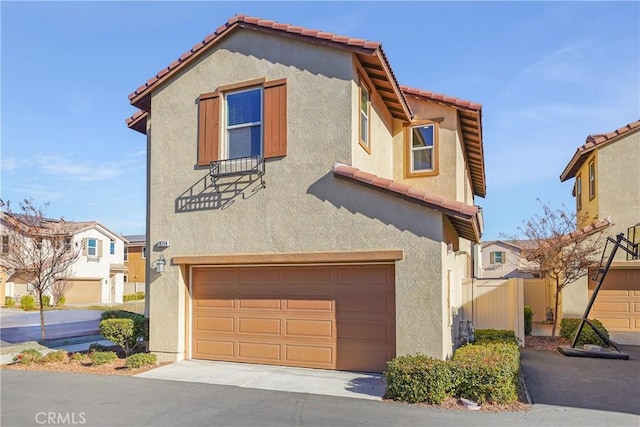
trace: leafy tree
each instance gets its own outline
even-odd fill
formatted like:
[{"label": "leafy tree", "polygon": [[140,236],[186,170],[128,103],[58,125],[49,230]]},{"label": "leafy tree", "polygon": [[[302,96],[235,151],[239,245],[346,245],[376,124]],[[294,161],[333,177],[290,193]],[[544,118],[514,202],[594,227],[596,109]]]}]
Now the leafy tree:
[{"label": "leafy tree", "polygon": [[0,207],[2,211],[0,219],[0,227],[3,233],[8,239],[8,245],[3,257],[13,272],[14,277],[19,277],[32,285],[40,306],[41,337],[45,340],[44,308],[43,297],[51,293],[57,281],[65,282],[71,273],[71,267],[80,255],[80,245],[72,242],[73,236],[70,224],[62,219],[57,220],[47,218],[45,214],[46,204],[41,207],[36,206],[31,199],[26,199],[20,203],[18,212],[13,212],[9,203],[0,199]]},{"label": "leafy tree", "polygon": [[606,219],[596,222],[581,229],[576,229],[576,223],[583,223],[577,217],[564,206],[560,209],[552,209],[548,203],[538,201],[542,204],[542,213],[535,214],[530,219],[523,221],[523,225],[518,228],[520,234],[519,238],[526,241],[522,254],[527,260],[533,262],[531,269],[541,277],[549,279],[554,284],[555,302],[555,314],[551,336],[555,336],[558,316],[559,298],[563,289],[580,278],[588,274],[588,269],[595,266],[599,260],[602,248],[604,232],[611,223]]}]

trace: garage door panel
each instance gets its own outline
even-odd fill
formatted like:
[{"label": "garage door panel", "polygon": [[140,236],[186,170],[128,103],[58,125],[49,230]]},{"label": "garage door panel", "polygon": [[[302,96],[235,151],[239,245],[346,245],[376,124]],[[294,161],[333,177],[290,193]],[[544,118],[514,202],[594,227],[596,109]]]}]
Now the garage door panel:
[{"label": "garage door panel", "polygon": [[194,332],[220,332],[233,333],[234,329],[235,319],[232,317],[201,316],[200,316],[197,316],[194,326]]},{"label": "garage door panel", "polygon": [[224,358],[224,360],[235,357],[235,343],[231,340],[218,340],[201,338],[196,341],[194,345],[194,357],[197,358],[201,357],[206,358],[214,357],[219,358]]},{"label": "garage door panel", "polygon": [[322,367],[333,368],[334,364],[334,356],[335,348],[326,346],[314,346],[292,345],[285,345],[285,361],[297,366],[314,365],[318,367]]},{"label": "garage door panel", "polygon": [[239,319],[239,328],[238,333],[243,334],[273,335],[277,336],[281,335],[281,319],[257,318],[246,318],[244,317]]},{"label": "garage door panel", "polygon": [[251,361],[273,362],[281,359],[281,344],[275,344],[256,342],[238,342],[238,357],[241,359],[245,359]]},{"label": "garage door panel", "polygon": [[[195,268],[192,276],[193,306],[193,358],[333,369],[349,369],[381,372],[395,353],[395,319],[393,265],[364,266],[295,266],[267,267]],[[216,276],[222,271],[224,281],[234,277],[235,282],[220,284]],[[197,295],[207,297],[201,301],[196,299]],[[344,363],[339,363],[340,353]],[[344,353],[337,346],[344,346]]]},{"label": "garage door panel", "polygon": [[594,311],[612,311],[629,314],[631,308],[630,303],[626,302],[602,301],[598,303],[594,303],[593,308]]},{"label": "garage door panel", "polygon": [[289,319],[286,322],[286,327],[285,334],[288,336],[302,337],[317,338],[334,338],[334,322],[331,320],[313,320]]},{"label": "garage door panel", "polygon": [[71,285],[69,289],[65,295],[66,303],[76,304],[79,303],[97,303],[101,302],[101,280],[70,280],[69,282]]}]

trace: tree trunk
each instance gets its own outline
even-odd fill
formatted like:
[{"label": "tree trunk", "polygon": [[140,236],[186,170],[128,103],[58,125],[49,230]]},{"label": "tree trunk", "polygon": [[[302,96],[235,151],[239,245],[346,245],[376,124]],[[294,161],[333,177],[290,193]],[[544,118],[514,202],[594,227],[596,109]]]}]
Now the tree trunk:
[{"label": "tree trunk", "polygon": [[39,301],[40,313],[41,336],[41,339],[44,340],[46,339],[45,331],[44,312],[43,301],[42,296],[42,292],[38,292]]},{"label": "tree trunk", "polygon": [[558,320],[558,313],[559,301],[560,289],[558,281],[558,279],[556,279],[555,294],[555,302],[554,317],[552,331],[552,337],[556,337],[556,328]]}]

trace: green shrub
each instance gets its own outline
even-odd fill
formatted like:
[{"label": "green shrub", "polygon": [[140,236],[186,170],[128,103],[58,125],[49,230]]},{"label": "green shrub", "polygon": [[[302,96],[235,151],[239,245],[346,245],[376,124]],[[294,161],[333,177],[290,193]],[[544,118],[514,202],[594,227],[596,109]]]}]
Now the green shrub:
[{"label": "green shrub", "polygon": [[387,363],[385,374],[387,386],[386,396],[393,399],[412,403],[423,402],[434,404],[441,404],[451,393],[455,387],[454,380],[455,376],[451,373],[450,365],[447,361],[441,360],[418,354],[397,357]]},{"label": "green shrub", "polygon": [[43,363],[62,362],[65,360],[66,356],[66,352],[61,350],[59,351],[54,351],[47,354],[40,359],[39,358],[39,363]]},{"label": "green shrub", "polygon": [[101,320],[112,319],[129,319],[133,320],[135,329],[137,334],[141,337],[144,329],[144,322],[145,320],[143,315],[136,313],[124,310],[110,310],[104,311],[101,315]]},{"label": "green shrub", "polygon": [[25,349],[13,357],[13,362],[20,363],[20,364],[29,365],[40,360],[42,357],[42,353],[35,349]]},{"label": "green shrub", "polygon": [[42,295],[42,304],[44,307],[48,307],[49,306],[51,301],[51,297],[48,295]]},{"label": "green shrub", "polygon": [[97,342],[93,342],[95,343],[90,344],[89,349],[90,353],[92,351],[110,351],[109,347],[103,345]]},{"label": "green shrub", "polygon": [[127,356],[131,353],[137,344],[141,334],[137,333],[133,319],[105,319],[100,322],[99,326],[101,335],[106,339],[111,341],[119,346]]},{"label": "green shrub", "polygon": [[70,358],[71,360],[81,362],[85,360],[87,356],[87,355],[77,352],[73,352],[75,353],[71,353]]},{"label": "green shrub", "polygon": [[9,308],[14,307],[15,303],[15,301],[12,297],[8,296],[5,296],[5,306]]},{"label": "green shrub", "polygon": [[65,305],[66,301],[66,297],[63,295],[59,297],[58,298],[56,302],[56,306],[58,307],[62,307]]},{"label": "green shrub", "polygon": [[101,365],[113,362],[113,361],[117,360],[117,356],[115,352],[109,351],[95,351],[89,353],[89,357],[93,365]]},{"label": "green shrub", "polygon": [[27,311],[34,310],[35,308],[35,300],[33,296],[31,295],[25,295],[21,297],[20,303],[23,310]]},{"label": "green shrub", "polygon": [[131,368],[138,368],[148,366],[155,364],[157,360],[157,356],[152,353],[138,353],[127,357],[126,362],[126,367]]},{"label": "green shrub", "polygon": [[474,333],[475,339],[474,344],[499,343],[511,343],[518,344],[518,340],[515,335],[514,331],[510,330],[484,329],[477,329]]},{"label": "green shrub", "polygon": [[123,295],[123,302],[125,302],[135,300],[142,300],[146,297],[145,296],[144,292],[137,292],[134,294],[129,294]]},{"label": "green shrub", "polygon": [[[592,344],[604,347],[608,346],[593,330],[590,325],[585,322],[585,324],[577,341],[575,346],[582,346],[585,344]],[[572,342],[576,334],[582,319],[576,318],[562,318],[560,325],[560,336]],[[609,337],[609,333],[599,320],[595,319],[589,319],[606,337]]]},{"label": "green shrub", "polygon": [[496,342],[477,345],[467,345],[458,349],[453,356],[453,365],[452,370],[457,377],[456,396],[470,399],[480,403],[489,401],[499,403],[511,403],[516,401],[518,397],[517,392],[520,363],[520,355],[518,346],[513,343],[502,343]]},{"label": "green shrub", "polygon": [[524,328],[525,336],[527,336],[531,335],[532,329],[533,317],[534,313],[531,307],[529,306],[525,306],[524,309]]}]

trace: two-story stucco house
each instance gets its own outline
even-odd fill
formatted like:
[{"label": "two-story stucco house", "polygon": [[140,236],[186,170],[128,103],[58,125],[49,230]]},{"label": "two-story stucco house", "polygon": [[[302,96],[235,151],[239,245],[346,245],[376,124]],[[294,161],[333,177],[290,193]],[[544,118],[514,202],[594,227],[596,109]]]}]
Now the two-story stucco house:
[{"label": "two-story stucco house", "polygon": [[146,275],[146,235],[124,235],[125,242],[124,253],[124,262],[127,269],[125,276],[124,294],[131,294],[145,291]]},{"label": "two-story stucco house", "polygon": [[[54,228],[59,233],[67,236],[69,246],[79,248],[79,255],[68,271],[68,283],[65,287],[65,296],[66,304],[82,304],[119,303],[123,302],[124,273],[126,269],[124,265],[124,239],[98,222],[76,222],[51,219],[45,219],[41,227]],[[19,272],[8,263],[3,269],[5,278],[4,291],[6,296],[14,297],[17,301],[22,296],[33,292],[33,288],[29,283],[28,272]],[[3,219],[0,223],[0,234],[3,240],[2,254],[8,254],[9,250],[10,240],[12,233],[8,231],[9,223]]]},{"label": "two-story stucco house", "polygon": [[146,135],[148,148],[148,289],[150,349],[163,360],[190,358],[348,370],[381,371],[393,356],[418,352],[444,359],[452,354],[462,306],[462,281],[471,275],[473,244],[480,241],[483,219],[473,197],[486,195],[480,104],[399,85],[380,43],[244,16],[235,16],[131,94],[130,103],[141,110],[127,120],[129,127]]},{"label": "two-story stucco house", "polygon": [[522,240],[496,240],[490,241],[482,242],[482,272],[481,277],[486,278],[531,278],[536,277],[536,264],[530,261],[526,260],[522,254],[523,249],[528,245],[528,241]]},{"label": "two-story stucco house", "polygon": [[[574,178],[573,195],[576,200],[576,210],[579,228],[592,222],[609,219],[612,224],[608,232],[611,237],[622,233],[632,241],[640,242],[640,119],[612,132],[588,136],[584,144],[578,148],[560,176],[562,182]],[[609,331],[620,332],[640,332],[640,259],[634,259],[622,250],[619,250],[609,271],[592,309],[592,317],[599,319]],[[591,279],[596,275],[594,270],[580,284],[584,295],[591,295],[596,283]]]}]

